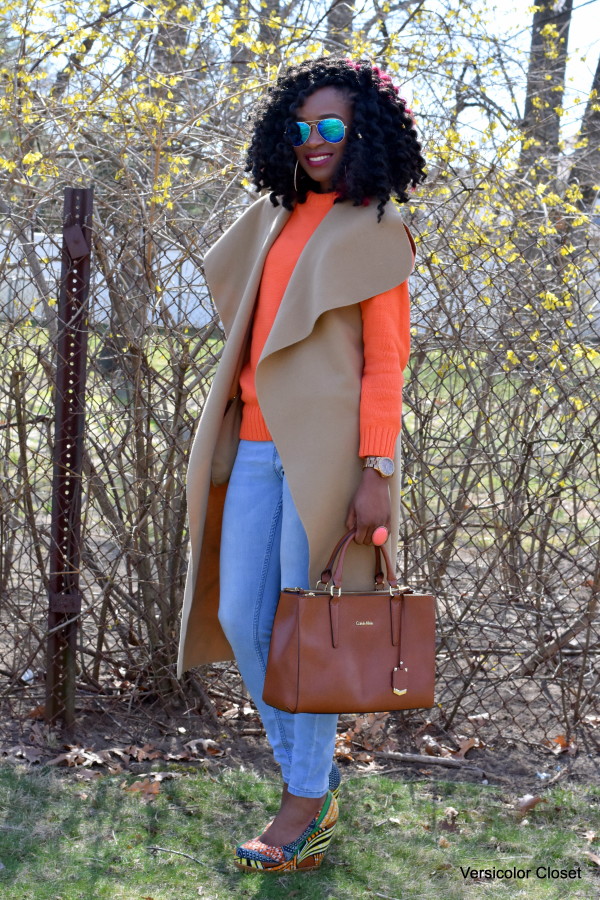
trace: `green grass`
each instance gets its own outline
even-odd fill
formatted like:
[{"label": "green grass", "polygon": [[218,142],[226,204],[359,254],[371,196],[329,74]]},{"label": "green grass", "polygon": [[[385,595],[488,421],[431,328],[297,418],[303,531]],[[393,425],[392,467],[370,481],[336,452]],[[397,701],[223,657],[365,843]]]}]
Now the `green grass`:
[{"label": "green grass", "polygon": [[[548,789],[543,802],[528,813],[526,822],[513,810],[516,794],[505,788],[449,782],[401,781],[381,776],[345,778],[342,788],[340,822],[328,856],[318,872],[280,876],[243,875],[231,865],[231,845],[260,833],[277,806],[278,785],[247,771],[189,771],[181,767],[172,768],[175,778],[161,782],[159,796],[151,802],[122,788],[135,780],[131,775],[103,776],[92,782],[78,781],[73,773],[2,765],[0,775],[0,894],[13,900],[186,900],[201,897],[219,900],[241,897],[349,900],[372,897],[435,900],[482,897],[573,898],[588,900],[600,896],[600,869],[584,854],[586,849],[600,854],[600,840],[589,841],[584,832],[600,831],[600,787],[572,785]],[[515,865],[533,871],[528,879],[479,882],[463,877],[460,867],[504,869]],[[581,870],[581,879],[551,880],[535,876],[537,866]],[[149,845],[190,853],[198,862],[167,852],[150,853]],[[447,830],[448,806],[456,810],[456,830]]]}]

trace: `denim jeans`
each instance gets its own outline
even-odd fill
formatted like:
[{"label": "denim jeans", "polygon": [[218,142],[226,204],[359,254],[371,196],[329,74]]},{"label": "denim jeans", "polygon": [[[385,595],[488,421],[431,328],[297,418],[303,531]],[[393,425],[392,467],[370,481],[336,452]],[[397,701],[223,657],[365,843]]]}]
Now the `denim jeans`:
[{"label": "denim jeans", "polygon": [[309,550],[305,531],[294,504],[274,442],[241,440],[226,494],[221,538],[220,597],[219,620],[234,652],[240,673],[259,712],[275,757],[290,792],[303,797],[322,797],[327,790],[335,743],[338,714],[287,713],[264,703],[262,694],[272,627],[281,587],[308,587]]}]

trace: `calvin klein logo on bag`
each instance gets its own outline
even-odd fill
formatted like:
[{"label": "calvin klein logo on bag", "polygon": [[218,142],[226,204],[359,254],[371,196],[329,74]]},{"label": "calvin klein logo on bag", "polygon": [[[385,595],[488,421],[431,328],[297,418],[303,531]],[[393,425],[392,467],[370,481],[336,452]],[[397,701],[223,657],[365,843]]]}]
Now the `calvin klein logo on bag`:
[{"label": "calvin klein logo on bag", "polygon": [[358,626],[364,626],[371,625],[371,627],[374,623],[371,620],[359,621],[358,620],[354,623]]}]

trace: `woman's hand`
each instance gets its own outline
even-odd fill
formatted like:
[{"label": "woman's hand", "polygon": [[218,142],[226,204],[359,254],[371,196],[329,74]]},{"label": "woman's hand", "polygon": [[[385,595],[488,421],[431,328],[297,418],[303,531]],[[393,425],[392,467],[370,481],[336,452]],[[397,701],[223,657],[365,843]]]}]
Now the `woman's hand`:
[{"label": "woman's hand", "polygon": [[379,526],[384,525],[389,531],[391,526],[391,503],[388,483],[386,478],[381,477],[373,468],[364,468],[362,475],[362,480],[349,506],[345,524],[347,529],[356,528],[355,542],[361,544],[371,544],[373,531]]}]

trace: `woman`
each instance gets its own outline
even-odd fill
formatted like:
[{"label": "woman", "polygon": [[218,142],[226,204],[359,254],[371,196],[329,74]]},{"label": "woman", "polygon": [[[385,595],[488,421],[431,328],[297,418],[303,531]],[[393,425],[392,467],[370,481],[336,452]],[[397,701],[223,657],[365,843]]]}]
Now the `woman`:
[{"label": "woman", "polygon": [[356,528],[355,546],[348,554],[343,576],[355,590],[373,587],[373,531],[382,525],[389,531],[388,548],[395,554],[399,520],[398,463],[402,378],[409,351],[408,277],[414,264],[414,244],[391,197],[407,202],[407,188],[424,180],[423,162],[412,116],[388,76],[368,62],[325,57],[291,67],[268,92],[258,108],[247,163],[257,189],[270,191],[250,206],[205,256],[205,274],[228,339],[191,450],[187,486],[191,552],[185,593],[178,673],[193,665],[234,657],[260,715],[284,780],[280,811],[260,836],[236,846],[236,865],[249,871],[287,871],[320,865],[338,816],[339,773],[333,761],[337,715],[285,713],[263,703],[262,692],[272,625],[281,587],[314,585],[332,548],[346,528]]}]

